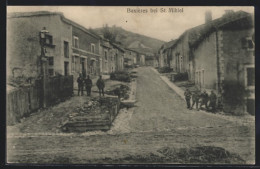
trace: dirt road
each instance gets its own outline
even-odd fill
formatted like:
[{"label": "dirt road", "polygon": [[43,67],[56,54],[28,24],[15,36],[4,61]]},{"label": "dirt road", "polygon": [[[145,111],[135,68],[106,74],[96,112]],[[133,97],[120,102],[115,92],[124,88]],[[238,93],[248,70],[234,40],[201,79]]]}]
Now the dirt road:
[{"label": "dirt road", "polygon": [[[114,128],[118,129],[105,132],[95,132],[79,134],[72,134],[52,133],[45,135],[34,133],[27,135],[19,133],[15,136],[10,136],[7,141],[8,158],[8,162],[34,163],[75,163],[79,164],[94,163],[140,163],[140,159],[136,160],[130,157],[138,157],[142,156],[142,163],[149,163],[149,155],[163,156],[168,159],[162,161],[166,163],[181,163],[188,162],[175,158],[170,158],[158,153],[158,150],[166,148],[177,150],[182,148],[187,149],[194,147],[220,147],[224,150],[237,155],[241,158],[241,163],[254,163],[254,123],[247,123],[243,124],[221,118],[208,114],[193,110],[187,110],[184,101],[170,88],[160,79],[159,75],[147,67],[138,68],[137,79],[137,100],[136,107],[128,112],[122,112],[115,121]],[[220,163],[230,163],[230,161],[225,160]],[[185,154],[179,158],[185,158]]]}]

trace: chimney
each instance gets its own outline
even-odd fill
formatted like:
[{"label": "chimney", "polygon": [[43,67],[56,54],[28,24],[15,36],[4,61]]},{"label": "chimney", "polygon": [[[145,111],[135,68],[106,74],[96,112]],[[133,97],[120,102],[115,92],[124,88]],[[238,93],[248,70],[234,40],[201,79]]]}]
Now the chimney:
[{"label": "chimney", "polygon": [[207,23],[211,21],[212,21],[212,12],[210,11],[206,11],[205,14],[205,23]]},{"label": "chimney", "polygon": [[234,11],[232,10],[225,10],[224,16],[225,15],[226,16],[234,13]]}]

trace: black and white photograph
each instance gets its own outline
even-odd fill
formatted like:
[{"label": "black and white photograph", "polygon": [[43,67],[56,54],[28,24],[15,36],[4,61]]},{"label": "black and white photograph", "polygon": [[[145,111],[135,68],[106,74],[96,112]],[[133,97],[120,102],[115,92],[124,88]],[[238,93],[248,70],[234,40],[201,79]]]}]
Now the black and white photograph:
[{"label": "black and white photograph", "polygon": [[185,165],[189,164],[226,165],[255,165],[255,15],[253,6],[7,6],[6,23],[6,160],[7,164],[31,164],[36,165],[59,164],[63,165],[76,164],[172,164]]}]

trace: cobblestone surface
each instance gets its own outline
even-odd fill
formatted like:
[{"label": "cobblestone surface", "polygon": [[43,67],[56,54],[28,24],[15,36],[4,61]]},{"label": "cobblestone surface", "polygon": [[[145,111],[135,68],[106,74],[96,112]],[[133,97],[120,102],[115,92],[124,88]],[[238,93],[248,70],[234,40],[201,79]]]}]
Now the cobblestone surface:
[{"label": "cobblestone surface", "polygon": [[[30,135],[21,137],[17,136],[9,136],[7,142],[8,162],[35,163],[75,163],[79,164],[94,163],[108,163],[113,159],[121,158],[154,152],[166,146],[172,148],[187,148],[197,146],[206,146],[221,147],[230,152],[237,154],[248,163],[254,163],[255,157],[255,140],[254,136],[255,130],[253,121],[247,121],[237,124],[235,120],[222,118],[210,114],[192,110],[187,110],[183,99],[174,92],[151,68],[138,68],[136,96],[137,103],[135,108],[131,108],[130,112],[123,110],[115,121],[119,121],[114,130],[106,132],[97,132],[78,134],[62,134]],[[176,161],[171,161],[167,163],[176,163]],[[37,128],[37,125],[32,126]],[[128,163],[126,161],[121,163]]]}]

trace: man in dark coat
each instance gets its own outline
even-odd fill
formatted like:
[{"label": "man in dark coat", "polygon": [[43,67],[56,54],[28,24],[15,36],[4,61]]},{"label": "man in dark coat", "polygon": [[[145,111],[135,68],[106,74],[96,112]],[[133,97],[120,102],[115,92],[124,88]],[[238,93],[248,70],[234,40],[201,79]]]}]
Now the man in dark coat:
[{"label": "man in dark coat", "polygon": [[87,94],[87,96],[90,96],[91,95],[92,81],[89,76],[88,74],[86,81],[85,79],[85,82]]},{"label": "man in dark coat", "polygon": [[196,109],[199,110],[198,107],[198,105],[200,97],[199,98],[200,93],[199,90],[195,90],[192,95],[192,105],[191,110],[193,107],[195,103],[196,105]]},{"label": "man in dark coat", "polygon": [[184,93],[185,98],[188,110],[189,108],[190,110],[190,105],[191,93],[188,88],[187,88],[185,92]]},{"label": "man in dark coat", "polygon": [[207,105],[209,97],[206,91],[204,90],[202,94],[201,95],[201,100],[200,109],[201,109],[203,105],[204,105],[207,110],[208,108],[208,103]]},{"label": "man in dark coat", "polygon": [[216,110],[216,105],[217,97],[213,90],[212,89],[210,96],[209,97],[210,101],[210,105],[209,105],[212,109],[213,114]]},{"label": "man in dark coat", "polygon": [[105,84],[103,80],[101,74],[99,79],[98,79],[96,84],[99,90],[99,96],[101,96],[101,92],[104,97],[104,92]]},{"label": "man in dark coat", "polygon": [[83,93],[84,81],[84,80],[81,74],[80,73],[78,79],[77,77],[78,89],[78,97],[80,94],[80,92],[82,97]]}]

